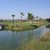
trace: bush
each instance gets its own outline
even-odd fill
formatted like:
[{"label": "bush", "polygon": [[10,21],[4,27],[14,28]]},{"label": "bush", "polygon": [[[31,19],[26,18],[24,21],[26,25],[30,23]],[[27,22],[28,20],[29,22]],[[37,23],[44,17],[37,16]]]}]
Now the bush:
[{"label": "bush", "polygon": [[49,22],[50,22],[50,18],[45,19]]},{"label": "bush", "polygon": [[50,28],[50,25],[45,26],[48,28]]},{"label": "bush", "polygon": [[35,28],[38,28],[38,26],[34,25],[29,25]]}]

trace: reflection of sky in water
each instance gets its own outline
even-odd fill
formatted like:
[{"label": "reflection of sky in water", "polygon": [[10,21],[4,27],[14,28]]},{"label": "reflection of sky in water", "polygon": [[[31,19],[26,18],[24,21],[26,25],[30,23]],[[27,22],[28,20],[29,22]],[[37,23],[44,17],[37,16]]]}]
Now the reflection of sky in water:
[{"label": "reflection of sky in water", "polygon": [[32,39],[34,38],[38,38],[46,32],[49,32],[50,30],[50,29],[43,27],[41,27],[34,30],[31,30],[27,31],[17,32],[5,31],[0,31],[0,48],[5,47],[7,47],[12,48],[10,47],[14,48],[19,47],[23,44],[21,43],[26,43]]}]

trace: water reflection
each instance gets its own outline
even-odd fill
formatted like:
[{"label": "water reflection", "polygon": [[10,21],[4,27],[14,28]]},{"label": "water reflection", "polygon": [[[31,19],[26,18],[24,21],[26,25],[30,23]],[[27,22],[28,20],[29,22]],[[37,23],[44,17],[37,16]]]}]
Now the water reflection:
[{"label": "water reflection", "polygon": [[11,46],[12,44],[11,48],[12,46],[12,50],[16,49],[15,48],[15,42],[14,31],[12,31],[12,39],[11,44],[12,42]]},{"label": "water reflection", "polygon": [[30,44],[31,40],[37,39],[44,35],[45,32],[49,32],[50,30],[50,29],[49,29],[44,26],[39,28],[38,28],[34,30],[24,31],[19,32],[11,31],[0,31],[0,50],[17,50],[15,49],[21,47],[25,46],[25,48],[28,44],[29,42]]}]

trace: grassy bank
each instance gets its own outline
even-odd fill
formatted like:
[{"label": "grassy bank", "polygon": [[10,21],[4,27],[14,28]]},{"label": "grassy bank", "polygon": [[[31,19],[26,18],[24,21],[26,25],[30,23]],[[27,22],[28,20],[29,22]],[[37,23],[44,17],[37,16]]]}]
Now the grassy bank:
[{"label": "grassy bank", "polygon": [[44,36],[37,41],[34,46],[34,50],[50,50],[50,33],[47,32]]},{"label": "grassy bank", "polygon": [[8,26],[5,26],[5,29],[8,30],[13,30],[17,31],[28,30],[34,29],[39,27],[45,24],[46,24],[46,22],[42,20],[36,20],[38,21],[33,21],[33,24],[32,21],[27,21],[23,22],[22,20],[22,22],[18,21],[14,21],[14,28],[13,26],[13,22],[11,21],[6,21],[0,22],[1,23]]},{"label": "grassy bank", "polygon": [[19,50],[50,50],[50,33],[47,32],[44,36],[37,40],[33,39],[35,40],[30,40],[28,44],[27,42],[27,45],[22,46],[24,47],[18,48],[16,49]]}]

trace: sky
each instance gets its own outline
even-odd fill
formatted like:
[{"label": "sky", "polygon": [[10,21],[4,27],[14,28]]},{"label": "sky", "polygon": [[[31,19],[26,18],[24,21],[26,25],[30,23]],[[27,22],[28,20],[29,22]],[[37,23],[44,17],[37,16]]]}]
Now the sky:
[{"label": "sky", "polygon": [[30,12],[36,17],[37,16],[41,17],[42,18],[49,18],[50,16],[50,0],[0,0],[0,19],[12,19],[11,15],[14,14],[15,15],[15,19],[20,19],[20,15],[21,17],[20,12],[23,12],[24,14],[25,15],[21,18],[26,19],[27,17],[27,13]]}]

